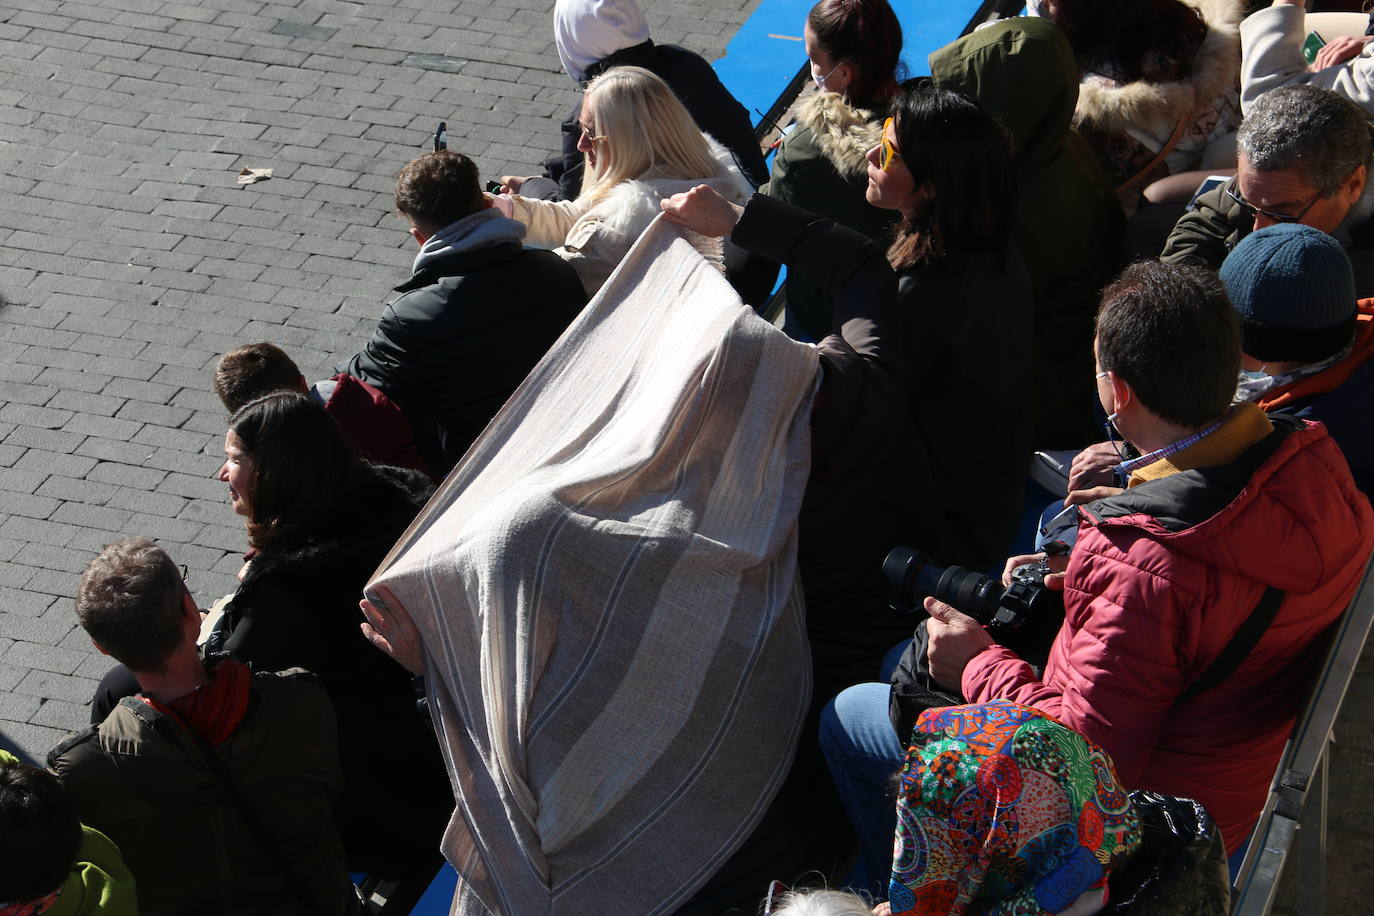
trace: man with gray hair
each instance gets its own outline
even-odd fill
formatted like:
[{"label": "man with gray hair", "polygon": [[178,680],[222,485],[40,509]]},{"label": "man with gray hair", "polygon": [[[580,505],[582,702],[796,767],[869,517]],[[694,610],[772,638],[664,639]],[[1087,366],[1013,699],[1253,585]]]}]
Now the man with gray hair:
[{"label": "man with gray hair", "polygon": [[1374,206],[1366,192],[1367,171],[1374,156],[1374,135],[1362,110],[1329,90],[1302,85],[1277,88],[1253,102],[1238,133],[1238,166],[1236,176],[1200,196],[1191,209],[1179,219],[1168,238],[1160,258],[1165,263],[1192,264],[1218,270],[1230,250],[1251,231],[1281,222],[1301,223],[1333,235],[1347,247],[1351,245],[1351,228],[1367,220]]}]

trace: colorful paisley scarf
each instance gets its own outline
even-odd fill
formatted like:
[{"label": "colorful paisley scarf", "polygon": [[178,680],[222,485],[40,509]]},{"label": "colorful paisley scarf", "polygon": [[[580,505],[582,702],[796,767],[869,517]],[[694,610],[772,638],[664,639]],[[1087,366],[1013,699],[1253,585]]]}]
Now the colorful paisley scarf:
[{"label": "colorful paisley scarf", "polygon": [[977,913],[992,916],[1035,916],[1066,911],[1091,891],[1103,898],[1106,875],[1135,851],[1141,840],[1140,821],[1105,752],[1059,722],[1035,709],[999,699],[990,703],[928,710],[919,715],[900,777],[894,859],[889,895],[893,916]]}]

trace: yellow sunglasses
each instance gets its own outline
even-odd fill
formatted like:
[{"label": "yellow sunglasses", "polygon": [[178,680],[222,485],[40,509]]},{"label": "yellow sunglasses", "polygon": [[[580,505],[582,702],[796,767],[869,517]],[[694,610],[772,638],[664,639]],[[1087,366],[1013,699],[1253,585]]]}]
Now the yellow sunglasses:
[{"label": "yellow sunglasses", "polygon": [[888,171],[894,159],[901,159],[902,155],[892,144],[888,138],[888,131],[893,123],[893,118],[889,117],[884,121],[881,138],[881,153],[879,166],[882,171]]}]

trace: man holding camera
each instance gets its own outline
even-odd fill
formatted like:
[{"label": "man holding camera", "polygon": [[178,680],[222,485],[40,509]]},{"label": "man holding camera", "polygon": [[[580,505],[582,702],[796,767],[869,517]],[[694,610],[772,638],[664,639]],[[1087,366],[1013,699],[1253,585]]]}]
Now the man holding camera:
[{"label": "man holding camera", "polygon": [[1244,848],[1323,646],[1321,638],[1353,597],[1374,541],[1374,517],[1336,444],[1322,426],[1265,414],[1253,403],[1231,407],[1240,360],[1236,318],[1215,275],[1200,269],[1146,262],[1132,266],[1104,292],[1095,341],[1098,393],[1111,422],[1142,455],[1121,467],[1129,482],[1125,491],[1081,506],[1078,540],[1048,585],[1064,590],[1066,618],[1039,673],[958,610],[928,598],[928,658],[933,678],[977,703],[1000,697],[1038,707],[1109,750],[1124,785],[1197,799],[1219,823],[1229,854]]},{"label": "man holding camera", "polygon": [[[1237,319],[1215,274],[1201,268],[1146,262],[1133,265],[1104,291],[1095,338],[1098,395],[1117,431],[1142,454],[1122,467],[1130,486],[1081,505],[1077,541],[1067,556],[1050,557],[1046,587],[1063,592],[1065,615],[1041,671],[995,640],[973,617],[933,598],[925,598],[928,673],[935,683],[975,704],[1001,698],[1040,708],[1109,752],[1124,786],[1197,799],[1218,823],[1230,855],[1243,849],[1323,648],[1322,637],[1354,596],[1374,541],[1374,513],[1325,427],[1265,413],[1252,403],[1231,407],[1240,361]],[[892,691],[929,690],[910,668],[888,685],[859,684],[839,694],[822,717],[821,742],[847,810],[862,838],[866,871],[883,876],[892,846],[893,805],[886,782],[904,756],[907,735],[897,735],[887,716]],[[1017,557],[1007,562],[1007,584],[1012,568],[1044,557]]]}]

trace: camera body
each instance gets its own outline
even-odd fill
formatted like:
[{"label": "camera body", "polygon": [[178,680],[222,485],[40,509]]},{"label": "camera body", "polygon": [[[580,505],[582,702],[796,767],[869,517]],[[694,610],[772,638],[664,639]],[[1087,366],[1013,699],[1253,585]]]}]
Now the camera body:
[{"label": "camera body", "polygon": [[999,582],[987,576],[956,566],[935,566],[923,552],[900,546],[892,549],[883,562],[883,570],[891,585],[889,601],[894,610],[910,612],[920,607],[922,596],[931,596],[967,614],[985,626],[998,643],[1017,650],[1029,642],[1047,649],[1063,618],[1063,606],[1060,594],[1049,590],[1043,582],[1051,571],[1046,561],[1022,565],[1013,570],[1011,584],[1004,589]]}]

